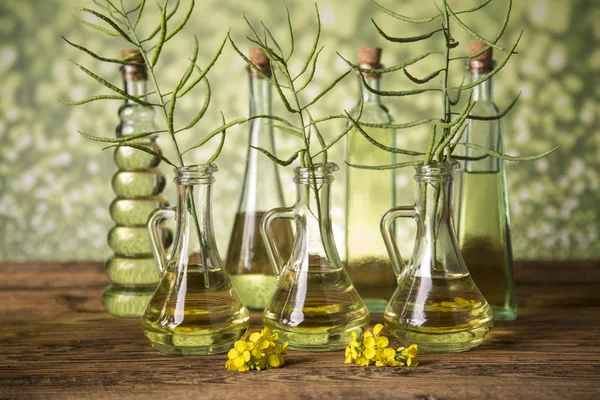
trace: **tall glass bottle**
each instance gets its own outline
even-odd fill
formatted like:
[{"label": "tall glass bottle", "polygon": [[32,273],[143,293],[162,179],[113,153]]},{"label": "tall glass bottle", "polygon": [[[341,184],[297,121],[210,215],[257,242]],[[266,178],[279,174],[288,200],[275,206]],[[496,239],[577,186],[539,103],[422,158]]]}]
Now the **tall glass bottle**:
[{"label": "tall glass bottle", "polygon": [[[114,159],[118,169],[112,180],[112,187],[117,196],[110,206],[110,215],[115,225],[108,234],[108,243],[115,254],[105,262],[106,272],[112,283],[103,292],[103,303],[106,310],[114,315],[124,317],[140,317],[152,295],[159,279],[146,228],[146,222],[150,214],[154,209],[168,205],[166,200],[160,195],[165,185],[165,178],[161,171],[157,169],[160,159],[139,150],[129,147],[120,147],[115,150]],[[120,123],[115,131],[118,138],[134,134],[157,130],[154,121],[154,112],[151,108],[126,100],[119,110]],[[136,50],[126,50],[121,53],[124,58],[128,56],[133,63],[122,67],[125,91],[134,96],[143,97],[147,92],[147,73],[143,58]],[[161,152],[154,137],[148,137],[134,141],[137,145],[146,146],[157,152]],[[170,231],[163,229],[162,240],[166,246],[170,241]]]},{"label": "tall glass bottle", "polygon": [[[356,288],[366,304],[370,312],[383,312],[396,287],[396,281],[385,246],[380,236],[379,225],[381,217],[387,210],[395,205],[395,169],[377,171],[348,168],[346,190],[346,260],[348,272]],[[354,129],[347,134],[347,150],[346,159],[350,164],[377,165],[391,164],[395,162],[395,155],[375,147],[359,132]],[[363,98],[363,111],[360,120],[369,123],[382,124],[392,122],[392,117],[378,95],[374,94],[363,87],[361,91]],[[358,54],[360,67],[373,69],[382,68],[380,63],[381,49],[372,47],[360,47]],[[395,130],[363,126],[364,130],[372,137],[381,143],[391,146],[395,145]],[[369,86],[379,89],[381,74],[364,73],[364,78]],[[360,104],[352,112],[353,116],[358,116]],[[362,80],[359,76],[358,83],[362,86]]]},{"label": "tall glass bottle", "polygon": [[[490,305],[497,320],[514,320],[517,316],[517,311],[511,242],[509,224],[509,212],[504,164],[502,160],[488,156],[478,150],[467,148],[466,155],[472,157],[484,157],[478,160],[463,162],[463,172],[460,187],[458,191],[458,215],[456,219],[458,236],[461,251],[466,264],[474,280]],[[474,143],[499,152],[503,152],[503,138],[501,121],[470,120],[464,138],[465,142]],[[473,88],[473,98],[477,102],[471,114],[483,116],[492,116],[498,114],[498,109],[493,100],[491,78]],[[492,49],[470,60],[468,64],[472,81],[476,81],[493,69]],[[470,53],[474,54],[486,46],[483,42],[470,43]]]},{"label": "tall glass bottle", "polygon": [[[230,279],[248,309],[262,310],[266,307],[276,288],[277,280],[273,273],[259,229],[261,218],[267,211],[285,205],[277,166],[250,146],[261,147],[275,154],[272,124],[270,120],[257,119],[250,122],[249,143],[242,193],[229,243],[226,261],[226,269]],[[271,85],[253,70],[249,68],[250,96],[250,115],[271,114]],[[285,257],[289,257],[293,239],[291,223],[282,220],[274,223],[273,228],[276,233],[278,245]],[[265,75],[270,76],[271,72],[269,60],[261,48],[251,48],[249,58]]]}]

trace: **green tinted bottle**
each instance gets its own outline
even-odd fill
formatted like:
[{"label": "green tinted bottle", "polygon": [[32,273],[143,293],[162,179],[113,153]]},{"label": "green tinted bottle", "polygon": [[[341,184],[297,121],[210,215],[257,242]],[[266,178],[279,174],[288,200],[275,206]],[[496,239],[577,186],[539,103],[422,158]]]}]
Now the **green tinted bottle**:
[{"label": "green tinted bottle", "polygon": [[[118,147],[114,153],[114,161],[118,168],[112,180],[112,187],[117,196],[110,205],[110,215],[115,224],[108,234],[108,243],[114,253],[105,263],[106,272],[112,283],[104,290],[103,301],[105,309],[113,315],[124,317],[140,317],[160,280],[146,228],[146,223],[149,215],[154,209],[167,206],[167,201],[160,195],[165,185],[165,178],[161,171],[156,168],[161,160],[152,155],[130,147]],[[144,132],[155,131],[154,112],[151,107],[145,107],[127,100],[119,109],[120,122],[116,131],[117,138]],[[129,56],[135,63],[131,65],[124,65],[122,69],[125,91],[131,95],[143,97],[147,92],[147,77],[146,68],[140,55],[134,51],[127,50],[122,53],[123,57]],[[135,144],[147,147],[157,152],[161,152],[154,136],[135,140]],[[170,230],[163,229],[163,240],[166,246],[170,241]]]},{"label": "green tinted bottle", "polygon": [[[517,310],[513,269],[513,261],[510,235],[509,212],[504,164],[502,160],[488,156],[480,150],[465,148],[465,156],[481,158],[479,160],[463,161],[461,178],[457,192],[457,212],[456,223],[460,248],[466,264],[476,284],[492,308],[495,320],[514,320],[517,316]],[[470,120],[463,140],[472,143],[503,153],[503,140],[502,127],[499,120]],[[482,116],[492,116],[498,114],[498,109],[493,100],[491,78],[473,88],[473,99],[477,102],[471,114]],[[491,50],[469,61],[469,68],[472,81],[476,81],[493,69],[494,63]],[[486,45],[480,42],[475,42],[470,45],[471,54],[480,50]]]},{"label": "green tinted bottle", "polygon": [[[396,287],[396,281],[385,246],[382,240],[379,227],[381,218],[386,211],[395,205],[395,169],[377,171],[352,168],[347,168],[346,205],[346,263],[348,272],[356,288],[366,304],[370,312],[383,312]],[[358,130],[352,129],[347,136],[347,150],[346,159],[349,163],[365,165],[383,165],[395,163],[395,155],[373,146]],[[369,123],[380,124],[390,123],[393,119],[387,108],[383,105],[379,96],[370,92],[364,86],[361,91],[363,98],[363,109],[361,121]],[[359,51],[359,65],[364,68],[381,68],[380,60],[381,48],[361,47]],[[395,146],[395,130],[362,126],[368,135],[387,146]],[[381,74],[363,74],[369,87],[379,89]],[[356,117],[359,112],[360,104],[351,112]],[[363,85],[359,76],[359,85]]]}]

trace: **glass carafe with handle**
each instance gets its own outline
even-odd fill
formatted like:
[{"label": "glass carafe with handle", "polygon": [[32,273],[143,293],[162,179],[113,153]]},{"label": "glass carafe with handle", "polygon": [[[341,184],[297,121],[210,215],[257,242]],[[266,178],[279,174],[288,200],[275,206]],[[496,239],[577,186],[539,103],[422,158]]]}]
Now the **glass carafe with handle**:
[{"label": "glass carafe with handle", "polygon": [[[369,320],[368,310],[352,283],[339,257],[333,236],[330,211],[332,173],[338,169],[336,163],[316,164],[313,168],[296,168],[294,180],[297,188],[297,198],[294,207],[274,209],[265,214],[261,223],[261,230],[274,271],[278,277],[277,288],[269,304],[264,311],[263,318],[264,325],[278,334],[281,340],[288,341],[290,349],[309,351],[329,351],[345,348],[351,339],[352,332],[359,334],[368,326]],[[282,261],[272,226],[277,219],[293,220],[295,224],[295,239],[289,260]]]},{"label": "glass carafe with handle", "polygon": [[[385,324],[389,331],[405,345],[416,343],[424,352],[455,352],[464,351],[481,344],[486,333],[492,328],[494,320],[491,309],[472,279],[459,250],[452,219],[452,187],[458,162],[443,162],[430,165],[417,166],[414,178],[418,187],[418,197],[415,205],[394,207],[385,214],[381,222],[381,231],[398,280],[398,286],[386,308],[384,315]],[[401,217],[414,219],[417,224],[417,232],[413,253],[408,265],[404,264],[393,235],[394,220]]]},{"label": "glass carafe with handle", "polygon": [[[249,313],[229,280],[219,255],[215,241],[212,220],[211,202],[215,165],[198,165],[177,168],[174,181],[177,187],[177,207],[157,209],[148,219],[148,229],[154,254],[162,278],[142,317],[143,332],[156,350],[169,354],[188,355],[206,355],[227,352],[238,339],[246,333],[249,323]],[[159,224],[163,219],[175,219],[177,225],[171,254],[168,259],[161,244]]]}]

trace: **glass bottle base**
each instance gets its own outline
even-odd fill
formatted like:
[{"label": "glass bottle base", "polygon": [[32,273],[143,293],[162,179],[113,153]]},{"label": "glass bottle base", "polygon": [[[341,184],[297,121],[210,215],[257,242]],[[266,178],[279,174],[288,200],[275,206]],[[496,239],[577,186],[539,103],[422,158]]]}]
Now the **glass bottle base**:
[{"label": "glass bottle base", "polygon": [[493,324],[485,325],[474,328],[461,330],[459,329],[429,328],[402,326],[396,324],[386,319],[385,322],[386,327],[400,342],[404,346],[408,346],[412,344],[417,344],[421,352],[437,352],[450,353],[467,351],[482,344],[485,336],[491,328]]},{"label": "glass bottle base", "polygon": [[501,320],[508,321],[512,321],[517,319],[518,313],[517,308],[504,308],[491,306],[492,312],[493,312],[494,318],[496,321]]},{"label": "glass bottle base", "polygon": [[368,299],[363,299],[363,301],[368,309],[369,313],[373,314],[377,313],[379,314],[384,313],[388,303],[388,301],[383,299],[370,299],[366,298]]},{"label": "glass bottle base", "polygon": [[263,324],[272,331],[277,333],[281,342],[289,342],[288,349],[300,351],[320,352],[335,351],[344,349],[352,339],[352,332],[356,332],[357,337],[368,327],[369,321],[369,316],[367,313],[365,316],[355,320],[349,324],[341,326],[326,327],[318,328],[301,328],[282,325],[270,320],[263,319]]},{"label": "glass bottle base", "polygon": [[102,298],[102,302],[105,310],[114,316],[130,318],[137,318],[141,317],[145,310],[155,291],[155,287],[141,288],[137,288],[122,286],[114,284],[109,284],[104,290]]},{"label": "glass bottle base", "polygon": [[249,322],[245,322],[234,326],[226,330],[219,330],[199,332],[185,332],[159,331],[153,328],[147,327],[143,322],[143,330],[144,334],[150,341],[152,346],[158,351],[165,354],[187,356],[220,354],[228,352],[234,345],[235,341],[239,340],[246,332],[248,328]]}]

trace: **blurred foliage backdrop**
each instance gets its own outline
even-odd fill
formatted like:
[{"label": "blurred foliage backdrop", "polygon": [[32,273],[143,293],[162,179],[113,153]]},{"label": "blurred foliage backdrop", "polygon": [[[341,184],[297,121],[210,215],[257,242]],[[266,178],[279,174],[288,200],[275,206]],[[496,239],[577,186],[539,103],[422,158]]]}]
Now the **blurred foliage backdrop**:
[{"label": "blurred foliage backdrop", "polygon": [[[1,0],[0,13],[0,260],[40,259],[45,260],[102,259],[110,253],[105,238],[111,224],[107,209],[113,197],[109,182],[115,169],[110,152],[101,152],[101,145],[81,138],[76,132],[78,128],[96,135],[114,135],[119,102],[97,102],[77,108],[61,105],[58,99],[76,99],[107,92],[67,61],[72,58],[120,85],[120,75],[116,67],[95,62],[63,43],[61,34],[109,57],[116,57],[125,44],[82,26],[71,16],[77,12],[73,6],[92,5],[90,0]],[[600,256],[599,225],[600,138],[598,124],[600,106],[600,3],[594,0],[516,0],[512,20],[503,44],[513,41],[521,28],[526,31],[517,55],[495,79],[495,98],[502,108],[521,90],[521,102],[504,120],[506,151],[515,154],[537,153],[559,143],[563,147],[549,158],[534,162],[508,163],[508,176],[514,249],[517,258],[591,258]],[[323,22],[323,51],[313,93],[346,68],[334,51],[353,59],[360,44],[384,46],[383,62],[389,66],[424,51],[431,44],[391,45],[379,38],[369,20],[373,16],[391,35],[406,36],[421,32],[415,27],[400,23],[376,11],[366,0],[318,0]],[[277,36],[286,35],[285,11],[281,0],[199,0],[191,21],[177,39],[168,43],[160,67],[160,80],[173,87],[186,65],[195,33],[201,42],[201,66],[207,63],[230,26],[234,39],[248,47],[242,12],[254,21],[264,20]],[[220,160],[215,191],[215,225],[220,251],[225,252],[240,189],[246,150],[247,128],[232,129]],[[243,63],[228,47],[210,76],[215,96],[209,115],[185,140],[188,145],[219,124],[219,109],[230,119],[247,114],[247,76]],[[309,51],[315,28],[312,0],[287,0],[298,35],[298,46]],[[387,101],[398,121],[409,121],[438,111],[438,99],[425,96],[403,101]],[[506,1],[495,0],[476,15],[466,18],[479,33],[493,37],[505,11]],[[339,112],[356,104],[357,88],[356,77],[350,77],[324,100],[323,114]],[[410,15],[423,16],[436,12],[432,2],[420,0],[382,0],[383,4]],[[342,243],[344,174],[342,170],[335,185],[335,211],[337,238]],[[414,193],[410,170],[399,175],[400,199],[403,204],[413,202]],[[422,130],[400,131],[400,144],[413,147],[422,146]],[[385,77],[383,88],[405,88],[413,85],[401,75]],[[436,61],[429,59],[412,67],[413,75],[422,76],[437,68]],[[201,100],[200,93],[196,99],[181,103],[181,113],[190,115]],[[284,174],[287,203],[294,202],[290,170]],[[399,231],[406,250],[411,246],[411,230],[405,225]],[[194,152],[187,162],[202,162],[213,149]],[[287,157],[290,145],[287,139],[278,137],[278,151]],[[153,1],[147,3],[154,9],[144,29],[151,30],[158,21]],[[338,146],[331,158],[343,165],[343,148]],[[458,9],[474,4],[468,0],[453,1]],[[455,32],[464,49],[470,38]],[[326,135],[333,137],[340,127],[332,124]],[[173,184],[169,183],[165,193],[173,201]],[[171,145],[163,139],[161,144],[168,154]],[[170,182],[172,172],[163,166]]]}]

